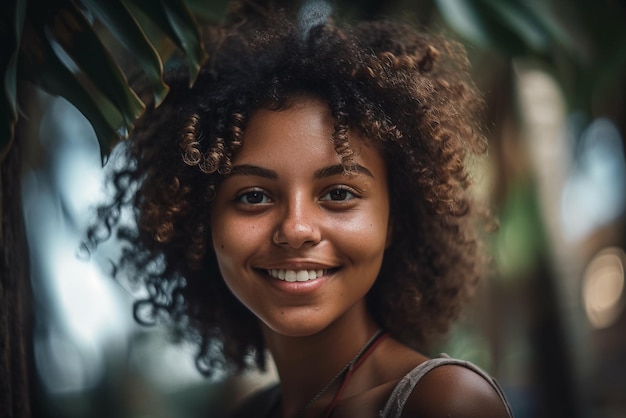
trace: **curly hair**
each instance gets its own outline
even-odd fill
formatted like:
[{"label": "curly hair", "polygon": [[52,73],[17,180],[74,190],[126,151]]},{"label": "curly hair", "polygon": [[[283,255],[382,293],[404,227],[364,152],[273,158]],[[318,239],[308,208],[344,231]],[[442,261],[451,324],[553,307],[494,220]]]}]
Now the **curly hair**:
[{"label": "curly hair", "polygon": [[[182,336],[198,343],[197,366],[207,375],[218,367],[237,372],[255,364],[263,368],[265,350],[259,322],[230,292],[223,281],[210,242],[210,209],[218,186],[231,169],[231,161],[243,143],[247,121],[258,108],[281,109],[291,97],[305,93],[325,100],[335,120],[332,142],[347,172],[351,169],[353,152],[346,132],[355,128],[374,143],[387,161],[393,240],[384,257],[380,273],[366,300],[371,315],[396,338],[410,346],[423,349],[433,338],[446,332],[483,273],[484,261],[479,252],[481,240],[474,222],[477,212],[469,191],[471,180],[466,167],[467,156],[486,152],[486,142],[479,126],[483,103],[469,76],[468,61],[463,47],[440,36],[422,33],[409,24],[381,21],[350,24],[331,21],[308,29],[305,37],[294,16],[276,12],[262,18],[231,18],[227,23],[206,28],[206,47],[210,57],[192,87],[182,68],[169,74],[170,94],[159,107],[151,106],[140,120],[126,148],[127,163],[112,174],[115,198],[98,209],[99,220],[88,233],[92,246],[105,239],[118,224],[118,235],[126,242],[118,267],[146,287],[147,297],[135,303],[135,316],[141,323],[168,318]],[[131,207],[136,220],[136,228],[119,227],[122,208]]]}]

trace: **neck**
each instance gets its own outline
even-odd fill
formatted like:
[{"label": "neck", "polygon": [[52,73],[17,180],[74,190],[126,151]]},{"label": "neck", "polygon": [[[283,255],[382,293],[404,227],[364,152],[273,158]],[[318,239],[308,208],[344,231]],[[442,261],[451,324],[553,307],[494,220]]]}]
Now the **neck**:
[{"label": "neck", "polygon": [[[298,337],[292,337],[279,334],[265,327],[264,334],[268,347],[272,354],[280,377],[282,393],[282,407],[283,417],[295,417],[302,413],[306,406],[358,352],[377,330],[378,326],[367,312],[364,305],[353,309],[321,331],[313,335]],[[340,383],[341,378],[324,393],[318,402],[324,406],[336,391]]]}]

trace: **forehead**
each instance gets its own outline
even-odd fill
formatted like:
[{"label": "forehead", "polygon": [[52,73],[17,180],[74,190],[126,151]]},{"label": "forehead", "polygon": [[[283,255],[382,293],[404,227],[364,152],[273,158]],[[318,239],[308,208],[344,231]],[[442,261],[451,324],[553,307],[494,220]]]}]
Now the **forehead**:
[{"label": "forehead", "polygon": [[[324,167],[340,164],[342,159],[333,140],[333,134],[335,130],[336,120],[331,114],[329,107],[323,100],[308,96],[298,96],[290,100],[278,110],[262,108],[254,112],[250,117],[243,137],[242,146],[233,157],[232,165],[254,165],[268,168],[295,176],[306,170],[316,171]],[[347,136],[349,140],[347,152],[351,153],[352,163],[367,167],[369,171],[377,171],[380,178],[386,177],[386,167],[380,153],[363,137],[355,131],[348,129]]]},{"label": "forehead", "polygon": [[335,122],[327,105],[322,100],[310,97],[300,97],[289,100],[285,106],[278,110],[263,108],[256,110],[250,117],[245,130],[242,147],[235,157],[235,161],[245,159],[263,157],[276,154],[289,154],[293,157],[312,152],[316,155],[323,153],[334,159],[338,157],[334,149],[332,138]]}]

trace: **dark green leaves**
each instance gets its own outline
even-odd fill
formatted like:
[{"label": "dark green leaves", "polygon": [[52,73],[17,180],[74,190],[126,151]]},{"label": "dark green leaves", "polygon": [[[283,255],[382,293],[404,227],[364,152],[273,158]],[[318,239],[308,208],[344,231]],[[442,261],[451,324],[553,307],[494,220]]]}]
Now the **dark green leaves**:
[{"label": "dark green leaves", "polygon": [[139,10],[161,29],[167,37],[171,39],[186,55],[189,65],[191,80],[195,80],[200,66],[206,58],[206,54],[203,50],[198,29],[190,12],[187,8],[183,0],[161,0],[157,2],[153,0],[128,0],[129,5],[136,6],[135,10]]},{"label": "dark green leaves", "polygon": [[205,20],[212,21],[220,20],[226,14],[228,6],[228,0],[213,0],[209,1],[205,0],[187,0],[189,7],[196,16]]},{"label": "dark green leaves", "polygon": [[130,53],[137,61],[147,78],[152,89],[154,98],[156,103],[160,104],[168,91],[168,87],[163,83],[162,76],[163,65],[160,57],[155,48],[145,35],[144,31],[135,18],[121,1],[117,0],[104,1],[98,0],[82,0],[85,5],[105,26]]},{"label": "dark green leaves", "polygon": [[[0,104],[0,158],[3,158],[12,141],[14,125],[18,118],[17,87],[20,79],[29,81],[52,94],[64,97],[74,104],[92,123],[100,143],[103,158],[107,156],[114,144],[131,130],[137,117],[141,115],[145,106],[132,89],[110,50],[110,45],[103,43],[101,39],[113,39],[127,50],[147,80],[156,104],[160,104],[169,90],[162,80],[163,61],[168,56],[160,56],[156,47],[146,35],[146,23],[157,28],[159,39],[169,38],[183,53],[189,65],[190,79],[194,80],[206,57],[195,20],[184,0],[31,0],[3,1],[0,33],[2,45],[1,66],[3,80]],[[214,8],[215,18],[221,18],[219,11],[225,12],[225,8]]]},{"label": "dark green leaves", "polygon": [[525,55],[529,53],[541,53],[545,52],[552,37],[550,33],[551,29],[542,18],[536,7],[531,7],[528,2],[516,0],[436,0],[439,10],[450,26],[471,42],[477,45],[496,49],[508,55]]}]

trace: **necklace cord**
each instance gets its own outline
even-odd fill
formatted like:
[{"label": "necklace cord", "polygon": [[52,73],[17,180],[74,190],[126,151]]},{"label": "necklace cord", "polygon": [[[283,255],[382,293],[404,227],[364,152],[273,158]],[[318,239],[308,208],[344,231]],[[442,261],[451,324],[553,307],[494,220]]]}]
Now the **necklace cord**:
[{"label": "necklace cord", "polygon": [[357,354],[330,380],[303,408],[303,412],[316,402],[330,387],[333,383],[354,365],[364,353],[384,332],[382,329],[378,329],[370,339],[362,346]]},{"label": "necklace cord", "polygon": [[369,356],[383,340],[389,336],[389,333],[382,330],[379,330],[362,348],[357,356],[349,363],[347,372],[342,381],[341,385],[335,394],[331,402],[324,412],[324,418],[329,418],[335,407],[337,402],[339,401],[353,374],[365,361]]}]

